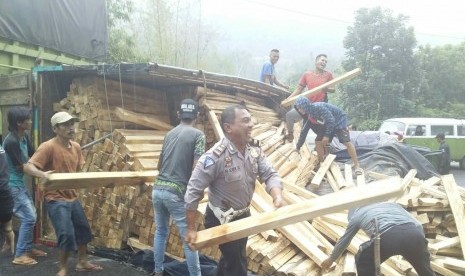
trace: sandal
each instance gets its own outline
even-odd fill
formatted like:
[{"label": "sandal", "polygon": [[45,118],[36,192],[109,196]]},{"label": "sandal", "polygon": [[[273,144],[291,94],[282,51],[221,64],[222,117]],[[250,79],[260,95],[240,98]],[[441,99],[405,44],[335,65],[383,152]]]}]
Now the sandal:
[{"label": "sandal", "polygon": [[47,253],[41,250],[35,249],[33,249],[27,254],[31,257],[46,257],[47,255]]},{"label": "sandal", "polygon": [[363,175],[364,172],[362,168],[359,168],[355,169],[355,175]]},{"label": "sandal", "polygon": [[96,272],[104,270],[102,269],[104,268],[100,266],[95,264],[89,263],[86,266],[82,267],[80,267],[76,266],[75,271],[80,272]]},{"label": "sandal", "polygon": [[14,259],[12,262],[13,264],[20,265],[34,265],[38,263],[36,260],[25,255],[23,255],[23,256],[15,258]]}]

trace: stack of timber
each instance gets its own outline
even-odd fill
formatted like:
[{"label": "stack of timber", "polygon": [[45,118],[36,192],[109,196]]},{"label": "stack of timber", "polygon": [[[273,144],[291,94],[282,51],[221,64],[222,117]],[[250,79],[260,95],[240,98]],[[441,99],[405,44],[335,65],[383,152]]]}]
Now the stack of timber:
[{"label": "stack of timber", "polygon": [[103,78],[95,77],[82,77],[73,80],[66,98],[62,99],[59,103],[54,103],[54,111],[67,111],[79,118],[78,132],[75,140],[82,145],[86,144],[111,132],[115,129],[147,129],[168,130],[172,128],[169,122],[169,115],[167,102],[165,92]]},{"label": "stack of timber", "polygon": [[[201,106],[199,123],[211,145],[223,135],[219,122],[219,114],[225,106],[234,103],[246,102],[256,122],[251,135],[260,142],[262,149],[283,179],[285,199],[289,204],[318,197],[317,193],[324,186],[334,193],[352,186],[369,185],[364,177],[354,177],[350,165],[340,166],[334,162],[334,156],[329,155],[319,166],[317,157],[305,145],[298,154],[293,143],[283,143],[284,125],[275,111],[269,107],[268,99],[240,94],[230,95],[219,91],[198,87],[197,96]],[[369,238],[360,232],[354,239],[333,270],[329,272],[321,271],[320,264],[331,252],[334,244],[343,234],[347,225],[347,215],[343,212],[324,216],[271,231],[250,236],[247,246],[249,270],[260,275],[355,275],[354,255],[360,244]],[[465,193],[464,189],[456,186],[454,180],[449,176],[422,181],[415,178],[413,171],[401,179],[407,188],[405,196],[395,199],[414,215],[424,226],[433,260],[433,268],[440,275],[462,275],[465,235],[463,208]],[[113,248],[123,248],[126,244],[143,249],[152,247],[156,226],[153,221],[153,208],[151,200],[152,182],[137,186],[123,186],[84,191],[80,194],[95,237],[93,244]],[[121,171],[130,170],[139,171],[156,169],[163,138],[168,130],[140,130],[118,129],[113,131],[111,137],[85,151],[86,162],[85,171]],[[401,258],[395,257],[384,263],[381,270],[384,275],[416,275],[410,265]],[[271,199],[263,190],[261,185],[257,183],[257,190],[252,202],[252,214],[273,209]],[[174,256],[183,257],[182,243],[175,225],[170,225],[171,231],[166,251]],[[220,254],[217,245],[200,250],[204,254],[218,260]],[[377,178],[381,181],[388,176],[367,171],[365,177]],[[202,216],[198,217],[197,230],[204,229]],[[198,210],[201,214],[205,211],[206,202],[201,202]],[[80,124],[81,128],[86,132],[85,124]],[[83,101],[74,97],[74,103]],[[299,137],[297,127],[294,137]],[[66,110],[66,104],[59,106]]]}]

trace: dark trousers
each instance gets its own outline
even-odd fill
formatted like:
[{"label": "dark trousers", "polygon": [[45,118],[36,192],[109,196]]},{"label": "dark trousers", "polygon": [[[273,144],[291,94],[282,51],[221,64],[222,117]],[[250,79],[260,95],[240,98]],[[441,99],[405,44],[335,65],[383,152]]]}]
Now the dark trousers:
[{"label": "dark trousers", "polygon": [[[421,231],[412,223],[408,223],[406,224],[398,225],[393,227],[381,235],[380,242],[380,264],[392,256],[399,255],[403,256],[414,268],[419,276],[435,276],[430,264],[430,255],[427,248],[427,241]],[[375,275],[374,255],[374,242],[368,241],[360,246],[360,249],[356,257],[356,264],[358,276],[371,276]]]},{"label": "dark trousers", "polygon": [[[246,246],[248,238],[247,237],[241,239],[221,244],[219,248],[222,254],[218,264],[217,275],[220,276],[247,276],[247,261]],[[205,228],[209,228],[220,225],[219,221],[216,217],[211,209],[207,205],[205,216],[205,223],[204,221]],[[250,216],[249,212],[239,217],[233,220],[238,220]]]}]

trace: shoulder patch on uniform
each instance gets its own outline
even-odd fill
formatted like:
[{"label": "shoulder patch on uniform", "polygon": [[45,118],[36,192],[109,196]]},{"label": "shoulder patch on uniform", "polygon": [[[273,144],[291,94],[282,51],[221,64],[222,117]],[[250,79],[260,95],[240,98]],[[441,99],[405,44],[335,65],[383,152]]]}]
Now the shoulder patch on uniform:
[{"label": "shoulder patch on uniform", "polygon": [[204,166],[204,170],[205,169],[214,164],[215,162],[210,156],[206,156],[204,162],[203,161]]},{"label": "shoulder patch on uniform", "polygon": [[220,156],[224,151],[226,148],[227,147],[223,144],[221,144],[217,146],[213,151],[213,152],[216,156]]}]

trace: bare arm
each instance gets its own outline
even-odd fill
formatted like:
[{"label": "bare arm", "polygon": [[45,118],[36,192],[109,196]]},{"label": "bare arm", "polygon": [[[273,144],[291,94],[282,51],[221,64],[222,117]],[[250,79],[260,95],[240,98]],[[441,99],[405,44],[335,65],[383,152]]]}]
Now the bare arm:
[{"label": "bare arm", "polygon": [[271,75],[265,75],[264,79],[264,83],[271,85],[272,81],[271,83]]},{"label": "bare arm", "polygon": [[195,249],[193,245],[193,244],[196,240],[197,236],[197,231],[195,225],[196,220],[197,222],[197,217],[198,215],[196,210],[192,210],[186,209],[186,219],[188,227],[188,230],[186,234],[185,239],[186,241],[193,250]]},{"label": "bare arm", "polygon": [[289,88],[289,86],[287,86],[278,81],[278,80],[275,76],[274,79],[274,83],[278,86],[284,89],[288,90]]},{"label": "bare arm", "polygon": [[304,88],[304,87],[299,84],[294,91],[288,98],[294,97],[295,96],[301,94]]},{"label": "bare arm", "polygon": [[29,162],[28,163],[24,165],[24,173],[29,175],[32,176],[40,178],[40,182],[43,183],[44,183],[49,173],[53,172],[54,171],[49,171],[45,172],[39,169],[33,164]]}]

